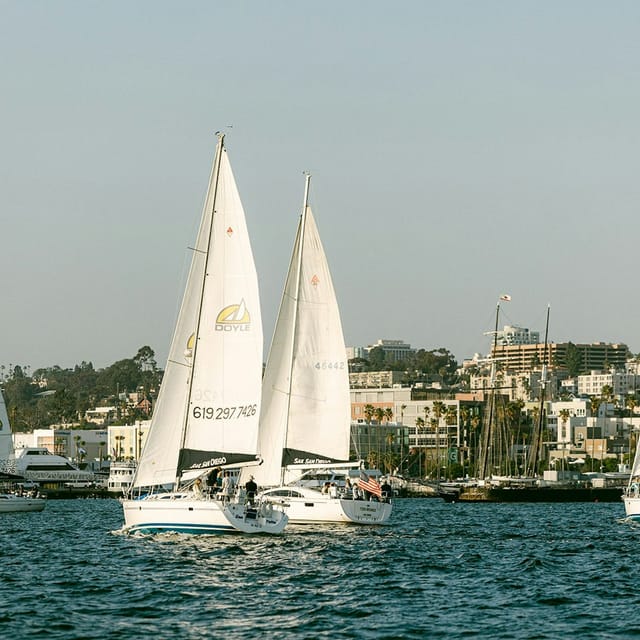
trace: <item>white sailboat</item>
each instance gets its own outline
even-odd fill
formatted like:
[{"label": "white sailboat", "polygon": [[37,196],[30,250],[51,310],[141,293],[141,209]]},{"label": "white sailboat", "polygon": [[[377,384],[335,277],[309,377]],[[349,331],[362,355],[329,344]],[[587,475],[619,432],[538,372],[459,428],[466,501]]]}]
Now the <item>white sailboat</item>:
[{"label": "white sailboat", "polygon": [[352,499],[352,492],[334,490],[332,495],[309,486],[300,476],[306,470],[334,470],[359,465],[349,462],[350,410],[348,371],[345,346],[337,302],[327,261],[308,199],[310,178],[307,174],[303,208],[264,376],[258,447],[264,458],[264,464],[252,471],[265,499],[282,504],[292,523],[325,522],[346,522],[366,524],[382,524],[390,518],[392,506],[389,502]]},{"label": "white sailboat", "polygon": [[626,515],[629,520],[640,521],[640,446],[638,446],[636,451],[628,485],[622,497],[624,503]]},{"label": "white sailboat", "polygon": [[239,533],[282,533],[288,519],[284,512],[268,503],[249,504],[237,496],[221,499],[202,491],[202,478],[213,468],[235,468],[258,463],[257,440],[260,405],[262,361],[262,328],[257,278],[243,210],[224,144],[224,136],[220,134],[206,199],[184,295],[170,349],[164,376],[146,442],[130,490],[122,501],[126,531],[144,533],[174,532],[200,534]]},{"label": "white sailboat", "polygon": [[42,511],[46,504],[46,499],[37,495],[37,491],[25,491],[21,486],[21,482],[26,479],[16,473],[15,458],[15,453],[10,425],[4,397],[0,391],[0,513],[19,512],[31,512]]}]

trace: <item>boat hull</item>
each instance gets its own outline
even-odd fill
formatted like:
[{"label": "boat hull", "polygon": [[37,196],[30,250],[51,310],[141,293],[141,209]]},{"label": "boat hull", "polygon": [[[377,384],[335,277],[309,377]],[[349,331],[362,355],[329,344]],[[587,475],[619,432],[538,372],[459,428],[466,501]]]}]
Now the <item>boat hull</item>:
[{"label": "boat hull", "polygon": [[[347,498],[332,498],[319,492],[312,492],[307,489],[302,496],[282,496],[283,490],[275,490],[273,494],[265,493],[263,498],[281,506],[289,518],[289,522],[293,524],[324,523],[342,523],[368,525],[381,525],[388,522],[392,513],[392,504],[388,502],[361,500],[355,500]],[[297,493],[297,490],[289,490],[290,493]]]},{"label": "boat hull", "polygon": [[502,503],[513,502],[618,502],[622,494],[622,489],[613,487],[605,488],[579,487],[474,487],[462,489],[458,497],[454,500],[448,501],[463,502],[497,502]]},{"label": "boat hull", "polygon": [[46,499],[42,498],[36,498],[13,495],[14,494],[0,494],[0,513],[25,512],[38,512],[44,510],[46,503]]},{"label": "boat hull", "polygon": [[258,505],[256,509],[247,508],[243,503],[225,502],[204,497],[200,498],[184,494],[169,494],[152,495],[136,499],[121,499],[125,521],[125,530],[130,533],[153,534],[168,532],[203,535],[233,534],[238,533],[263,534],[278,534],[282,533],[288,521],[286,514],[272,505]]},{"label": "boat hull", "polygon": [[626,515],[629,520],[640,521],[640,497],[636,496],[625,495],[623,499]]}]

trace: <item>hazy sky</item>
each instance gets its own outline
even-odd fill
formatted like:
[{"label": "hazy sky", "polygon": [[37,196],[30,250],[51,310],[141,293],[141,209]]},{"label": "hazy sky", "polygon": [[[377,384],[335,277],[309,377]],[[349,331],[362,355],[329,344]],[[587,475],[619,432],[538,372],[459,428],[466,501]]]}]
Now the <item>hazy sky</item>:
[{"label": "hazy sky", "polygon": [[381,338],[401,339],[423,348],[449,347],[459,361],[487,348],[498,295],[509,292],[513,301],[502,306],[504,322],[543,331],[547,303],[551,305],[551,340],[623,342],[640,351],[640,297],[637,290],[640,184],[640,3],[633,1],[360,1],[292,2],[0,0],[0,184],[1,364],[69,367],[84,360],[101,369],[149,344],[164,366],[208,179],[218,129],[227,131],[226,143],[247,216],[260,280],[266,350],[270,341],[303,196],[305,169],[313,173],[311,201],[331,266],[348,345],[367,345]]}]

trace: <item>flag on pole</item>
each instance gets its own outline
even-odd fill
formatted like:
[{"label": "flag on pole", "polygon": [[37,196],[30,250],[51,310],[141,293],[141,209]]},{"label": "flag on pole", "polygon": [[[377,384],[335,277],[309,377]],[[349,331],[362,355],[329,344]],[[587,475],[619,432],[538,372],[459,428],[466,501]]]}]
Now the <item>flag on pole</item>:
[{"label": "flag on pole", "polygon": [[500,300],[505,301],[511,301],[511,296],[507,294],[504,294],[500,296]]},{"label": "flag on pole", "polygon": [[364,471],[360,470],[360,478],[358,482],[358,486],[362,489],[381,497],[382,494],[380,485],[375,479],[368,476]]}]

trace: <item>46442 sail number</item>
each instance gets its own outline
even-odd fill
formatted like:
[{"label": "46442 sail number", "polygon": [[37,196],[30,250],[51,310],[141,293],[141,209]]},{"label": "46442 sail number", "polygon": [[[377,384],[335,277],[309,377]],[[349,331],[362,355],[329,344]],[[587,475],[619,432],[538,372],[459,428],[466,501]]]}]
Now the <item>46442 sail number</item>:
[{"label": "46442 sail number", "polygon": [[195,419],[220,420],[226,420],[237,419],[243,417],[250,417],[256,414],[257,408],[256,404],[249,405],[228,407],[214,407],[194,406],[192,409],[192,414]]}]

